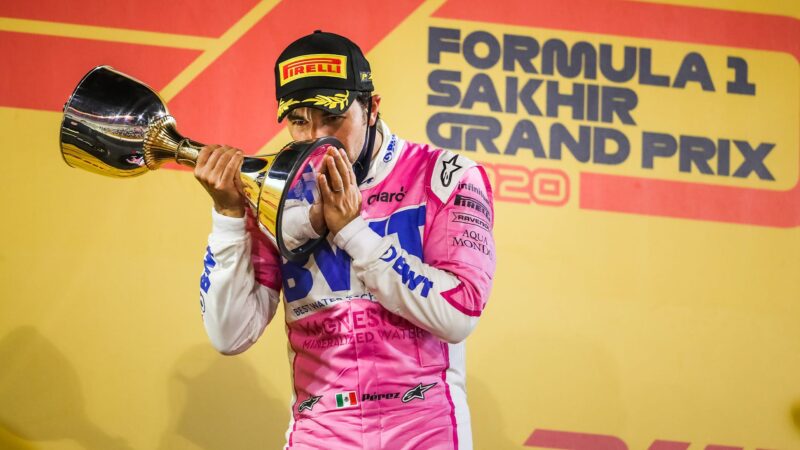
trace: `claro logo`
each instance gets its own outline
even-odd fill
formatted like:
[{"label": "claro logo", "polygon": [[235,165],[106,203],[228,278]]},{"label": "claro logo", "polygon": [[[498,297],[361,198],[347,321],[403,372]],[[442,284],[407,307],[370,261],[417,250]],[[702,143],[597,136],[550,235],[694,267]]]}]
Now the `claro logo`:
[{"label": "claro logo", "polygon": [[367,201],[368,205],[371,205],[376,202],[382,202],[386,203],[395,202],[401,202],[405,197],[406,193],[404,187],[401,187],[399,192],[382,192],[370,195]]}]

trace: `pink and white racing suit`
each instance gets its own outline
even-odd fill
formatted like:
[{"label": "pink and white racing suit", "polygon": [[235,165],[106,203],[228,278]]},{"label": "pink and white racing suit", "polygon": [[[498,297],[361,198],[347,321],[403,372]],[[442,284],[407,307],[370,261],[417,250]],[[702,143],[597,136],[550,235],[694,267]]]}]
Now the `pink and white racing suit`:
[{"label": "pink and white racing suit", "polygon": [[[495,265],[495,249],[492,235],[493,209],[491,189],[483,168],[458,154],[400,140],[381,122],[382,145],[362,186],[362,215],[320,246],[303,265],[286,261],[258,230],[254,220],[229,218],[215,213],[201,283],[201,301],[204,323],[212,344],[222,353],[235,354],[244,351],[258,339],[276,311],[283,291],[289,358],[294,390],[286,449],[472,449],[472,441],[465,387],[465,348],[463,342],[475,326],[489,296]],[[308,223],[298,225],[295,232],[314,234]]]}]

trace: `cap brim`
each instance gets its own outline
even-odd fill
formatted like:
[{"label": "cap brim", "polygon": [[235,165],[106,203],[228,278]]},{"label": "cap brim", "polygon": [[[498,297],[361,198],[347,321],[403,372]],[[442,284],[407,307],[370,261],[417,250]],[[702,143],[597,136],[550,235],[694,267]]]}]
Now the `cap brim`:
[{"label": "cap brim", "polygon": [[349,90],[315,88],[297,91],[279,99],[279,103],[277,113],[278,122],[281,122],[286,115],[292,110],[301,107],[310,107],[326,111],[335,114],[342,114],[355,102],[358,95],[358,91],[347,91]]}]

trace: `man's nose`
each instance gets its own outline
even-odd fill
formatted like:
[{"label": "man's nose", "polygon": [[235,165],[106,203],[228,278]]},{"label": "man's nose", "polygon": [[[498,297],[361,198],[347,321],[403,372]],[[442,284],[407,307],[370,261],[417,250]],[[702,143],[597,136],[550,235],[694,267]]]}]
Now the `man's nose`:
[{"label": "man's nose", "polygon": [[322,137],[328,136],[329,134],[325,127],[320,127],[311,125],[313,126],[308,127],[301,131],[297,130],[299,131],[295,135],[296,140],[315,140]]},{"label": "man's nose", "polygon": [[310,127],[302,131],[298,131],[294,133],[294,138],[299,141],[311,141],[316,140],[324,136],[328,136],[321,129],[317,128],[310,128]]},{"label": "man's nose", "polygon": [[311,139],[315,140],[324,137],[329,136],[329,133],[326,127],[322,126],[316,126],[318,127],[313,127],[310,131],[310,139]]}]

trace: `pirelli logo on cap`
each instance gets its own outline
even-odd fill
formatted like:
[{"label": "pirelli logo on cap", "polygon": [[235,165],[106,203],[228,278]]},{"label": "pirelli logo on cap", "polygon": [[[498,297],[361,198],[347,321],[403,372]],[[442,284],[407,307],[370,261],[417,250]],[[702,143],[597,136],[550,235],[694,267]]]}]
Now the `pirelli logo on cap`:
[{"label": "pirelli logo on cap", "polygon": [[330,54],[310,54],[289,59],[279,64],[280,85],[282,86],[290,82],[300,78],[318,76],[336,77],[346,79],[347,77],[347,57],[342,55]]}]

